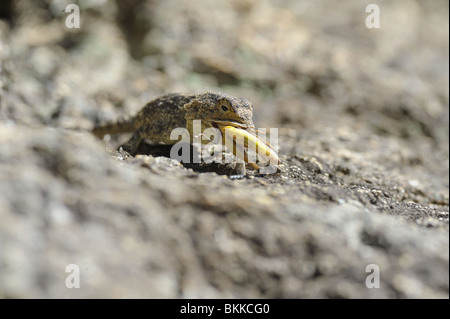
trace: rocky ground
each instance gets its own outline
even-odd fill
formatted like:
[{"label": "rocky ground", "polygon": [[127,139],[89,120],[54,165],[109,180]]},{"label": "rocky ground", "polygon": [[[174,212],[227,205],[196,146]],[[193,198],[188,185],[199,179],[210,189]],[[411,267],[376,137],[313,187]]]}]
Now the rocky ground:
[{"label": "rocky ground", "polygon": [[[448,1],[378,1],[381,13],[381,29],[366,29],[366,6],[370,1],[297,1],[234,0],[230,1],[80,1],[81,28],[65,28],[65,1],[1,1],[0,11],[0,298],[112,297],[189,298],[449,298],[449,70]],[[233,164],[181,164],[167,157],[168,147],[144,145],[136,157],[127,157],[114,150],[127,136],[98,140],[87,131],[95,124],[137,112],[146,102],[162,94],[177,91],[189,92],[218,91],[247,98],[255,104],[254,119],[257,127],[279,128],[279,154],[283,163],[276,174],[261,176],[250,170],[248,178],[232,181]],[[67,289],[65,283],[69,263],[80,266],[80,289]],[[379,266],[380,289],[366,288],[367,265]]]}]

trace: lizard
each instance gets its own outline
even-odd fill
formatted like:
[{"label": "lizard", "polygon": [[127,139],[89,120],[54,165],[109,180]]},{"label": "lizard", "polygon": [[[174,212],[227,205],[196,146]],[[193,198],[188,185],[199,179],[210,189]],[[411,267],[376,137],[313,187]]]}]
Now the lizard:
[{"label": "lizard", "polygon": [[[251,102],[244,98],[235,97],[220,93],[205,92],[207,93],[195,94],[173,93],[164,95],[148,102],[135,116],[96,126],[91,130],[93,134],[100,138],[107,134],[133,133],[131,138],[121,146],[123,150],[133,156],[136,152],[141,142],[146,139],[156,142],[161,142],[165,144],[174,144],[178,141],[170,139],[170,133],[176,128],[186,128],[190,134],[192,144],[193,134],[193,120],[201,120],[201,131],[213,127],[223,130],[226,126],[237,129],[238,134],[249,135],[243,130],[256,131],[252,120],[253,106]],[[274,153],[268,145],[258,140],[260,148]],[[245,175],[245,165],[235,167],[241,175]],[[248,163],[254,168],[260,168],[256,163]],[[235,155],[237,150],[231,150]],[[247,162],[246,158],[242,159]]]}]

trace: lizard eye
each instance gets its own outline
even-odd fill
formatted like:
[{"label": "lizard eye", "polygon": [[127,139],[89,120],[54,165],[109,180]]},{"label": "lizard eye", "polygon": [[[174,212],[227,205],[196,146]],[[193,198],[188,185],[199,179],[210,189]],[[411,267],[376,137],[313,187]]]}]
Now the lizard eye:
[{"label": "lizard eye", "polygon": [[223,112],[225,113],[230,111],[230,107],[231,108],[226,101],[224,101],[219,105],[219,109]]}]

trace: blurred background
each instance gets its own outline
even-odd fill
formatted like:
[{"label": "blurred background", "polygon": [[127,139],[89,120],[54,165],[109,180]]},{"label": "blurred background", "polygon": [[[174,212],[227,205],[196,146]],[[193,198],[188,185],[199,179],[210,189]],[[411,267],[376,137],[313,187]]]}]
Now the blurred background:
[{"label": "blurred background", "polygon": [[[0,296],[74,296],[61,283],[65,275],[63,266],[74,262],[89,265],[90,290],[84,290],[77,296],[224,297],[448,297],[449,81],[449,2],[444,0],[423,1],[415,0],[318,0],[230,0],[226,1],[126,0],[4,0],[0,1],[0,279]],[[209,90],[247,98],[254,103],[254,120],[257,127],[279,128],[280,157],[287,167],[281,176],[232,183],[213,174],[187,179],[183,176],[195,173],[179,169],[167,174],[174,165],[155,158],[131,159],[123,167],[107,161],[103,145],[91,137],[68,130],[62,135],[41,128],[48,127],[88,130],[95,124],[135,113],[150,100],[169,92],[201,93]],[[362,267],[375,260],[384,266],[383,288],[376,292],[365,289]],[[80,28],[67,29],[65,7],[72,2],[80,7]],[[380,7],[380,28],[366,28],[367,6],[373,2]],[[382,214],[402,216],[412,224],[395,223]],[[434,229],[426,234],[413,226]],[[148,169],[136,173],[133,168],[142,166]],[[352,209],[345,208],[341,203],[353,203]]]}]

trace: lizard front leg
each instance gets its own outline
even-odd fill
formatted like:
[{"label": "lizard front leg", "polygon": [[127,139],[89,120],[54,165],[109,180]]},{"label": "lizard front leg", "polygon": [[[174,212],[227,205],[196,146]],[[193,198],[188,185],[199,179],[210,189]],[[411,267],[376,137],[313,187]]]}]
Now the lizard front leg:
[{"label": "lizard front leg", "polygon": [[131,137],[127,142],[120,146],[125,151],[131,155],[134,156],[140,144],[146,137],[146,135],[147,127],[143,126],[142,126],[136,130]]},{"label": "lizard front leg", "polygon": [[143,125],[138,128],[127,142],[121,145],[122,149],[128,153],[133,156],[136,155],[137,149],[138,151],[139,146],[144,139],[148,139],[156,143],[163,142],[161,143],[172,144],[174,143],[170,139],[170,134],[165,133],[168,131],[167,126],[162,126],[157,123],[150,123],[152,124]]},{"label": "lizard front leg", "polygon": [[235,165],[236,165],[234,171],[235,171],[235,175],[229,175],[230,179],[241,179],[245,177],[246,175],[246,171],[245,162],[243,162],[237,161]]}]

